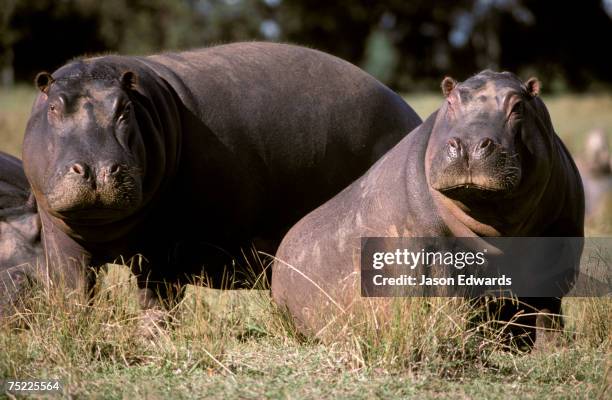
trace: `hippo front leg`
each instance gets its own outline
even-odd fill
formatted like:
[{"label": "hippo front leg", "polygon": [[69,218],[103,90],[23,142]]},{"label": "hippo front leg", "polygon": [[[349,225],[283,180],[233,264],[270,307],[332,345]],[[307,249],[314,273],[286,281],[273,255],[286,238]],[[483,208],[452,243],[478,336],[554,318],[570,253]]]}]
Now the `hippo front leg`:
[{"label": "hippo front leg", "polygon": [[538,305],[538,313],[535,322],[535,339],[534,348],[537,350],[544,350],[554,348],[558,343],[564,329],[564,320],[562,315],[561,298],[547,298],[531,299]]},{"label": "hippo front leg", "polygon": [[500,321],[500,325],[508,336],[509,342],[524,350],[528,350],[533,348],[540,349],[555,347],[563,331],[564,324],[561,306],[561,299],[557,297],[519,297],[517,302],[502,298],[499,302],[487,302],[488,309],[487,314]]},{"label": "hippo front leg", "polygon": [[94,278],[92,272],[89,267],[92,261],[91,253],[73,239],[59,229],[55,225],[51,223],[50,218],[46,213],[41,212],[43,253],[42,259],[39,263],[39,272],[46,284],[65,285],[68,289],[75,290],[90,290],[94,282]]}]

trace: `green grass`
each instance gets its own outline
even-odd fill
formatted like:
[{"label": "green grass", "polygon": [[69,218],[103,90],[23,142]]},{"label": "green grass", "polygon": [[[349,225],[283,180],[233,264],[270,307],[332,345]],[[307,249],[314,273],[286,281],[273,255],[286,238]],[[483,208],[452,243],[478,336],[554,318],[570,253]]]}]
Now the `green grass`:
[{"label": "green grass", "polygon": [[[313,398],[534,398],[610,398],[610,388],[612,299],[565,299],[566,329],[557,347],[524,354],[503,350],[493,331],[478,335],[468,323],[470,310],[458,300],[438,299],[400,299],[395,312],[386,320],[374,319],[372,313],[359,313],[338,323],[337,328],[321,341],[308,340],[298,335],[286,315],[272,305],[267,290],[218,291],[190,286],[183,301],[155,320],[138,309],[134,284],[125,268],[115,266],[100,277],[97,292],[92,300],[61,288],[34,288],[25,301],[24,307],[9,320],[0,323],[0,378],[59,378],[65,383],[63,397],[90,398]],[[583,134],[594,127],[602,127],[612,133],[612,96],[594,95],[545,97],[556,128],[573,151],[580,152]],[[18,155],[25,125],[35,93],[29,88],[21,87],[11,91],[0,91],[0,149]],[[405,98],[424,118],[442,102],[438,94],[412,94]],[[150,321],[166,321],[165,326],[155,327]]]},{"label": "green grass", "polygon": [[36,91],[32,88],[25,86],[19,86],[14,89],[8,90],[0,87],[0,150],[16,156],[20,157],[21,153],[21,147],[27,121],[30,113],[30,109],[36,96]]}]

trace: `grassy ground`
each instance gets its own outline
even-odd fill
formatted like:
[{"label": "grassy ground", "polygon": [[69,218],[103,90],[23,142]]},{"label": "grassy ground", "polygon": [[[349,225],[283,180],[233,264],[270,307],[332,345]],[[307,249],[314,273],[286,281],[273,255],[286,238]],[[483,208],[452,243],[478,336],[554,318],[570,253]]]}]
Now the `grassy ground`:
[{"label": "grassy ground", "polygon": [[[0,325],[0,378],[60,378],[64,383],[63,396],[78,398],[277,398],[570,398],[610,398],[612,299],[565,299],[564,304],[567,321],[566,330],[556,347],[523,354],[503,350],[493,331],[476,332],[467,322],[471,312],[459,300],[437,299],[399,299],[397,315],[384,323],[367,312],[341,324],[339,333],[322,342],[307,340],[297,335],[285,315],[272,305],[265,290],[219,291],[190,287],[181,303],[163,315],[169,326],[156,328],[150,321],[160,321],[139,311],[132,281],[123,267],[112,267],[99,280],[97,293],[91,301],[78,294],[71,294],[60,288],[35,288],[25,299],[25,310]],[[597,125],[612,133],[612,96],[544,96],[558,132],[575,152],[580,151],[582,134]],[[31,89],[20,88],[10,92],[0,91],[0,149],[19,155],[21,138],[34,93]],[[441,96],[435,94],[407,95],[408,102],[424,117],[441,103]]]},{"label": "grassy ground", "polygon": [[79,398],[263,398],[456,398],[604,398],[610,383],[609,348],[610,302],[590,299],[572,299],[568,305],[568,328],[555,349],[520,354],[503,351],[493,333],[478,334],[466,324],[469,312],[459,300],[439,299],[401,299],[398,304],[399,314],[386,323],[369,315],[360,315],[341,325],[342,334],[321,342],[305,340],[297,335],[288,319],[271,304],[266,291],[256,290],[223,292],[191,287],[181,303],[165,315],[171,326],[143,329],[144,316],[138,310],[134,287],[125,269],[114,265],[102,282],[92,303],[77,294],[67,297],[63,289],[34,290],[26,302],[26,309],[0,328],[0,376],[25,378],[56,377],[64,381],[64,395]]}]

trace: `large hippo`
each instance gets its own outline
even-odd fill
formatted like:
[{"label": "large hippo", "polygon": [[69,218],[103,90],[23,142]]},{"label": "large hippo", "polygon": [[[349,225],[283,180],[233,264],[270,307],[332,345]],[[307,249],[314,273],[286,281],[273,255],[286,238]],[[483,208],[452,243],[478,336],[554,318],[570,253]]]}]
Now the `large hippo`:
[{"label": "large hippo", "polygon": [[29,186],[24,173],[20,160],[0,151],[0,316],[10,311],[9,307],[12,303],[29,278],[33,278],[36,272],[36,262],[42,251],[42,246],[40,242],[40,221],[37,214],[34,199],[30,194]]},{"label": "large hippo", "polygon": [[69,282],[82,283],[83,266],[96,266],[119,259],[128,260],[136,254],[150,267],[142,275],[152,281],[171,280],[188,273],[199,273],[203,265],[214,283],[254,241],[269,244],[264,250],[274,252],[283,235],[298,219],[340,191],[422,121],[398,95],[352,64],[319,51],[291,45],[253,42],[231,44],[191,51],[140,57],[110,55],[72,61],[51,74],[41,73],[35,79],[40,92],[34,103],[24,138],[23,155],[25,171],[35,196],[43,227],[43,242],[52,277],[61,272]]},{"label": "large hippo", "polygon": [[[519,236],[583,237],[584,195],[579,174],[569,153],[555,132],[545,105],[539,97],[539,83],[535,78],[523,83],[513,73],[484,71],[459,84],[447,77],[442,84],[445,100],[442,106],[370,168],[368,172],[330,200],[309,214],[291,228],[278,249],[272,275],[272,296],[279,305],[288,309],[304,333],[316,333],[329,319],[322,307],[347,311],[359,297],[360,237],[471,237],[478,241],[478,237]],[[536,309],[560,313],[560,298],[521,299]],[[533,326],[536,321],[526,319],[519,322]]]}]

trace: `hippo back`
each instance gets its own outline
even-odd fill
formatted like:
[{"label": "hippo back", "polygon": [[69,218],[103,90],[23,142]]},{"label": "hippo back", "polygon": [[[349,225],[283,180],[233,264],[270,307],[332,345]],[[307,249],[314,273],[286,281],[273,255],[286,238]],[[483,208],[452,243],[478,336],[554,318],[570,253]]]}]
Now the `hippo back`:
[{"label": "hippo back", "polygon": [[[330,198],[357,178],[409,132],[421,123],[421,119],[402,98],[364,71],[344,60],[313,49],[283,44],[259,43],[237,43],[186,52],[162,54],[141,59],[174,88],[189,112],[197,116],[230,154],[227,163],[242,166],[233,176],[249,173],[238,183],[245,186],[254,185],[248,196],[238,195],[243,203],[256,192],[266,211],[258,210],[268,229],[275,220],[287,228],[307,213]],[[182,163],[195,171],[202,155],[183,150]],[[183,148],[197,148],[198,139],[189,134],[183,139]],[[232,182],[228,172],[219,183]],[[210,193],[203,193],[199,198],[210,197]],[[202,128],[189,131],[201,134]],[[204,181],[211,182],[215,178],[209,177]]]},{"label": "hippo back", "polygon": [[29,185],[26,178],[20,161],[16,158],[5,153],[0,152],[0,216],[12,209],[22,207],[26,204],[29,194]]}]

